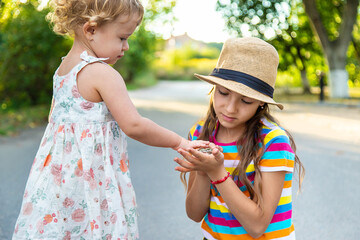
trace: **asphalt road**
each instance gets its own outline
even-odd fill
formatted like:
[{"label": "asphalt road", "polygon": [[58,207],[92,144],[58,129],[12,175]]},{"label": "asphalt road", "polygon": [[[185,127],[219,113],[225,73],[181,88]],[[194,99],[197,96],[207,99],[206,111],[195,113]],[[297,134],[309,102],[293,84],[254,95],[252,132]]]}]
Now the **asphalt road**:
[{"label": "asphalt road", "polygon": [[[294,221],[297,239],[304,240],[354,240],[360,237],[360,208],[359,204],[360,192],[359,184],[360,180],[360,109],[318,104],[309,105],[299,104],[285,104],[286,111],[281,112],[275,109],[274,114],[293,135],[297,144],[298,153],[307,170],[302,192],[297,195],[297,187],[294,188]],[[187,219],[184,207],[185,191],[179,179],[179,174],[174,171],[175,164],[172,160],[177,154],[174,150],[150,147],[130,139],[128,146],[132,179],[136,192],[140,215],[139,220],[140,235],[142,240],[198,240],[202,238],[199,224]],[[204,114],[207,108],[207,99],[208,85],[197,82],[163,82],[154,87],[135,91],[129,93],[140,113],[159,124],[185,136],[192,124]],[[0,240],[10,239],[19,210],[25,185],[32,162],[40,142],[45,127],[24,130],[20,135],[12,138],[0,138]]]}]

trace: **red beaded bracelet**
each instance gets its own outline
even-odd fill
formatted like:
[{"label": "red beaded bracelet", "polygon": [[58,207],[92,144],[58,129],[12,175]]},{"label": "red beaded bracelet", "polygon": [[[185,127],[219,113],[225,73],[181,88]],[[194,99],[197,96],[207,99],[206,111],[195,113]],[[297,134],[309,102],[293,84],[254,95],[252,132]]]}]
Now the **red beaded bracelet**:
[{"label": "red beaded bracelet", "polygon": [[215,185],[223,182],[227,180],[226,179],[231,175],[229,174],[231,173],[227,172],[227,175],[223,178],[219,180],[215,181],[211,181],[211,184]]}]

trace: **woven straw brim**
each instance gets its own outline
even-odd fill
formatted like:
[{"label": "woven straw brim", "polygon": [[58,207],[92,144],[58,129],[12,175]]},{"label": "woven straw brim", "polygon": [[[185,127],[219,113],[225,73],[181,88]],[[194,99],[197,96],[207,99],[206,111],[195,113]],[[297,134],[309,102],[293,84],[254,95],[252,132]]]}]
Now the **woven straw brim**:
[{"label": "woven straw brim", "polygon": [[266,103],[276,105],[279,109],[283,110],[284,106],[282,104],[275,102],[272,98],[257,91],[243,84],[230,80],[224,80],[224,79],[213,76],[208,76],[200,75],[195,73],[194,75],[199,79],[207,82],[211,84],[217,84],[222,86],[230,90],[240,94],[244,96],[252,98]]}]

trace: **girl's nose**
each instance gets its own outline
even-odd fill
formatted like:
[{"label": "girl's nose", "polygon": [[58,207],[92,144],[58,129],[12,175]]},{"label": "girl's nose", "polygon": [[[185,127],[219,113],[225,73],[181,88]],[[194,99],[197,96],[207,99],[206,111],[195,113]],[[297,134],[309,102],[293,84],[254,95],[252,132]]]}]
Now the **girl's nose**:
[{"label": "girl's nose", "polygon": [[236,99],[231,98],[228,102],[226,106],[226,110],[230,113],[232,113],[236,112],[237,107],[237,103]]},{"label": "girl's nose", "polygon": [[129,45],[127,39],[123,44],[123,51],[125,51],[129,50]]}]

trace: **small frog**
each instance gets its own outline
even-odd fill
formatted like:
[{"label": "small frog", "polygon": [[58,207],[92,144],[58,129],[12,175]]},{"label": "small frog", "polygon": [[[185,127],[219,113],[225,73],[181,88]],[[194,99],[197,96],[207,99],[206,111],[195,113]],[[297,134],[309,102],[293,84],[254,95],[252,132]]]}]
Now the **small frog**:
[{"label": "small frog", "polygon": [[198,150],[198,151],[209,154],[212,154],[212,149],[210,148],[200,148],[196,150]]}]

